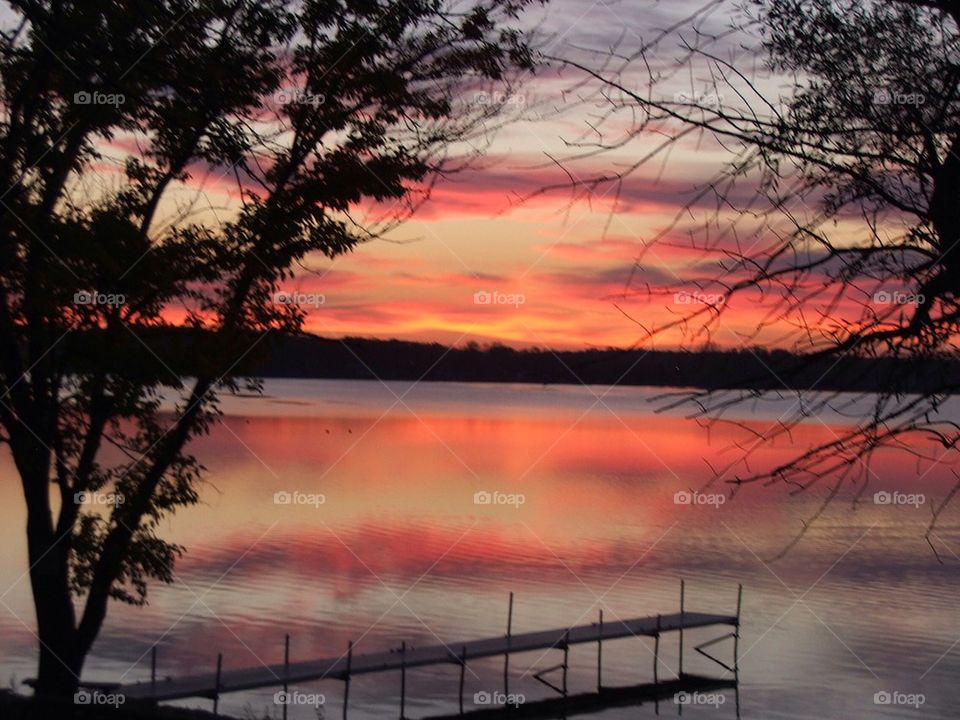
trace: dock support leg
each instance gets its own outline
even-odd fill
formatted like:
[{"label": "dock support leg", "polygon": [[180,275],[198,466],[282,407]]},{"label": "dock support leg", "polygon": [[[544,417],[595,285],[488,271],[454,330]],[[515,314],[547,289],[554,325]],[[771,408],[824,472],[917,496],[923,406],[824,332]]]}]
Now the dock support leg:
[{"label": "dock support leg", "polygon": [[680,598],[680,618],[679,641],[679,677],[682,678],[684,673],[683,667],[684,651],[684,635],[685,613],[685,582],[681,579]]},{"label": "dock support leg", "polygon": [[602,691],[602,652],[603,630],[603,608],[599,609],[598,632],[597,665],[597,691],[599,695]]},{"label": "dock support leg", "polygon": [[[661,634],[661,624],[662,620],[660,615],[658,613],[654,649],[654,670],[653,677],[655,687],[659,682],[659,658]],[[655,715],[659,717],[659,697],[655,692]]]},{"label": "dock support leg", "polygon": [[739,720],[740,716],[739,672],[739,648],[740,634],[743,588],[742,584],[738,584],[738,593],[736,619],[736,624],[734,638],[734,668],[736,717]]},{"label": "dock support leg", "polygon": [[738,593],[736,617],[736,624],[734,638],[734,666],[735,674],[739,672],[739,650],[740,630],[743,587],[741,583],[738,587]]},{"label": "dock support leg", "polygon": [[[289,634],[285,634],[284,653],[284,662],[283,693],[286,698],[289,688],[288,684],[289,670],[289,660],[290,638]],[[288,710],[287,703],[284,703],[282,713],[283,720],[287,720]]]},{"label": "dock support leg", "polygon": [[347,720],[349,696],[350,689],[352,658],[353,642],[351,639],[348,643],[347,662],[344,691],[343,712],[343,720]]},{"label": "dock support leg", "polygon": [[507,649],[504,658],[504,696],[509,695],[509,665],[511,648],[512,634],[512,621],[513,611],[514,593],[510,591],[509,598],[506,643]]},{"label": "dock support leg", "polygon": [[401,695],[400,720],[404,720],[405,716],[405,699],[406,677],[406,666],[405,662],[406,644],[403,640],[401,648]]},{"label": "dock support leg", "polygon": [[463,695],[465,679],[465,674],[467,658],[467,653],[466,646],[463,644],[461,653],[460,662],[459,689],[459,714],[464,715],[463,699]]},{"label": "dock support leg", "polygon": [[653,676],[655,686],[659,681],[659,654],[661,630],[661,617],[658,613],[657,620],[657,631],[655,636],[654,659],[654,669]]},{"label": "dock support leg", "polygon": [[217,660],[214,695],[213,715],[218,715],[219,694],[222,670],[222,653],[218,653]]},{"label": "dock support leg", "polygon": [[564,652],[562,670],[563,670],[562,677],[562,694],[565,700],[568,694],[568,687],[567,683],[568,671],[569,643],[569,628],[564,634],[563,649]]}]

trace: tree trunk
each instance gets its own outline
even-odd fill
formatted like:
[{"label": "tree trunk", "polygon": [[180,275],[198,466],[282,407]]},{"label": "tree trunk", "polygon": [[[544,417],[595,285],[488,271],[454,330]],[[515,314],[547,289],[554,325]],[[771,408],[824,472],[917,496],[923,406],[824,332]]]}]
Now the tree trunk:
[{"label": "tree trunk", "polygon": [[71,698],[77,689],[85,655],[80,649],[76,640],[75,611],[69,587],[69,561],[70,533],[56,537],[51,529],[49,514],[28,502],[27,534],[30,575],[40,650],[36,694],[48,698]]}]

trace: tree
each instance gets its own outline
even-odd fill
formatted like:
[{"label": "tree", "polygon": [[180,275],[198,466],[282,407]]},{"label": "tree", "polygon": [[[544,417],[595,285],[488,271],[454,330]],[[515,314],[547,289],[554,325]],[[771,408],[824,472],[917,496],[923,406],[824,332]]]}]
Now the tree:
[{"label": "tree", "polygon": [[[960,309],[960,2],[911,0],[755,0],[737,4],[733,22],[721,28],[711,19],[725,3],[719,0],[647,41],[634,51],[599,49],[602,60],[555,58],[593,82],[601,110],[583,136],[572,140],[566,167],[652,139],[623,170],[590,175],[571,183],[578,194],[624,183],[636,170],[682,143],[696,138],[728,153],[729,163],[700,187],[670,225],[644,243],[644,253],[659,243],[687,242],[700,258],[697,276],[666,286],[653,282],[643,287],[644,256],[640,257],[622,298],[649,302],[691,287],[710,300],[688,305],[660,324],[647,321],[638,313],[625,311],[643,326],[645,339],[678,329],[690,341],[709,340],[731,315],[753,304],[765,311],[744,343],[773,340],[801,356],[798,367],[828,358],[893,356],[885,391],[877,396],[801,391],[792,407],[713,477],[737,485],[759,481],[783,481],[804,488],[829,477],[834,494],[848,480],[868,479],[870,458],[878,448],[894,446],[937,461],[957,450],[960,426],[938,411],[946,397],[958,390],[955,378],[938,374],[939,360],[956,354]],[[776,467],[751,469],[748,462],[754,450],[825,409],[848,416],[853,426]],[[700,415],[714,419],[759,393],[702,391],[680,394],[678,402],[693,403]],[[912,372],[929,374],[930,391],[916,396],[902,392]],[[758,55],[768,72],[756,73]]]},{"label": "tree", "polygon": [[[387,231],[414,211],[438,176],[455,170],[500,108],[485,101],[484,89],[508,86],[533,67],[533,51],[517,20],[531,0],[480,0],[460,4],[434,0],[184,0],[136,1],[10,0],[0,44],[0,184],[0,425],[24,491],[31,580],[39,641],[38,697],[72,695],[112,600],[145,603],[149,580],[169,581],[181,549],[158,536],[159,519],[196,500],[203,467],[187,446],[217,419],[217,392],[237,387],[240,363],[271,332],[298,330],[304,310],[274,296],[296,264],[311,252],[333,257]],[[237,202],[221,214],[204,207],[203,180],[233,185]],[[182,371],[164,344],[173,324],[188,331],[191,362]],[[95,494],[112,502],[101,512],[82,502]]]}]

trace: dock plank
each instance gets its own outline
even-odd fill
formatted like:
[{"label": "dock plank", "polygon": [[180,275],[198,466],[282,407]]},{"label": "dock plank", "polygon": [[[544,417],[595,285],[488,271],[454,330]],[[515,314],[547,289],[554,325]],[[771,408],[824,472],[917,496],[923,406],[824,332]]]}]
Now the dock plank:
[{"label": "dock plank", "polygon": [[[571,645],[636,636],[656,636],[658,628],[660,633],[719,625],[737,625],[737,616],[684,612],[607,622],[601,627],[596,623],[568,628],[546,630],[512,635],[509,646],[505,636],[421,647],[408,646],[404,655],[399,649],[352,655],[350,675],[358,675],[442,664],[459,664],[461,649],[466,648],[467,661],[511,653],[549,649],[562,646],[565,640]],[[291,685],[324,679],[346,679],[347,657],[343,656],[291,663],[286,671],[283,664],[223,671],[218,688],[215,673],[175,678],[158,679],[155,684],[144,682],[122,685],[116,690],[129,699],[174,700],[195,697],[212,697],[218,690],[220,694],[261,688],[282,686],[285,681]]]}]

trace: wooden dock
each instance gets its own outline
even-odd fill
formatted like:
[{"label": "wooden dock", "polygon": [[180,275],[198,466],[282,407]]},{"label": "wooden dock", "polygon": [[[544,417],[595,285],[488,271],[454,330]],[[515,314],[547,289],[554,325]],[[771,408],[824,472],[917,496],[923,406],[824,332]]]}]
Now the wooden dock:
[{"label": "wooden dock", "polygon": [[117,689],[128,699],[173,700],[194,697],[212,697],[219,694],[328,679],[346,680],[348,676],[395,671],[432,665],[447,664],[460,665],[467,661],[521,652],[532,651],[639,636],[655,637],[660,633],[720,625],[737,625],[737,616],[687,612],[638,618],[615,622],[595,623],[566,628],[421,647],[408,646],[377,653],[343,655],[338,657],[225,671],[217,679],[217,673],[124,685]]},{"label": "wooden dock", "polygon": [[[217,655],[215,672],[182,677],[158,678],[156,646],[151,650],[151,680],[110,686],[111,692],[121,693],[127,700],[152,703],[193,698],[210,698],[217,713],[219,699],[222,694],[268,688],[283,688],[324,680],[343,681],[343,719],[347,719],[352,677],[375,673],[400,672],[399,719],[406,720],[406,671],[425,666],[452,665],[459,667],[459,714],[481,718],[504,709],[484,708],[466,712],[464,702],[465,674],[469,661],[503,656],[503,695],[510,694],[510,658],[515,653],[555,650],[563,651],[563,661],[532,676],[561,697],[531,702],[518,716],[538,717],[555,709],[557,700],[573,714],[576,708],[613,707],[620,703],[637,705],[651,700],[657,702],[687,688],[689,683],[708,688],[739,687],[738,655],[743,586],[738,589],[735,615],[687,611],[685,600],[685,584],[681,580],[679,612],[605,622],[602,609],[597,622],[569,627],[515,634],[513,630],[513,592],[510,596],[505,635],[473,640],[418,646],[401,643],[400,647],[369,653],[355,653],[352,641],[341,656],[294,662],[290,662],[290,636],[284,636],[284,663],[224,671],[222,654]],[[632,637],[654,637],[653,682],[620,689],[603,686],[603,642]],[[732,630],[692,648],[733,675],[733,680],[698,677],[684,673],[684,631],[728,625]],[[568,694],[569,647],[596,642],[597,692],[575,696]],[[669,633],[678,635],[678,667],[675,680],[661,677],[660,649],[662,636]],[[730,638],[733,642],[733,658],[728,664],[706,650]],[[559,685],[544,679],[546,674],[561,671]],[[737,690],[737,714],[739,718],[739,694]],[[283,716],[286,720],[287,706],[283,704]]]}]

